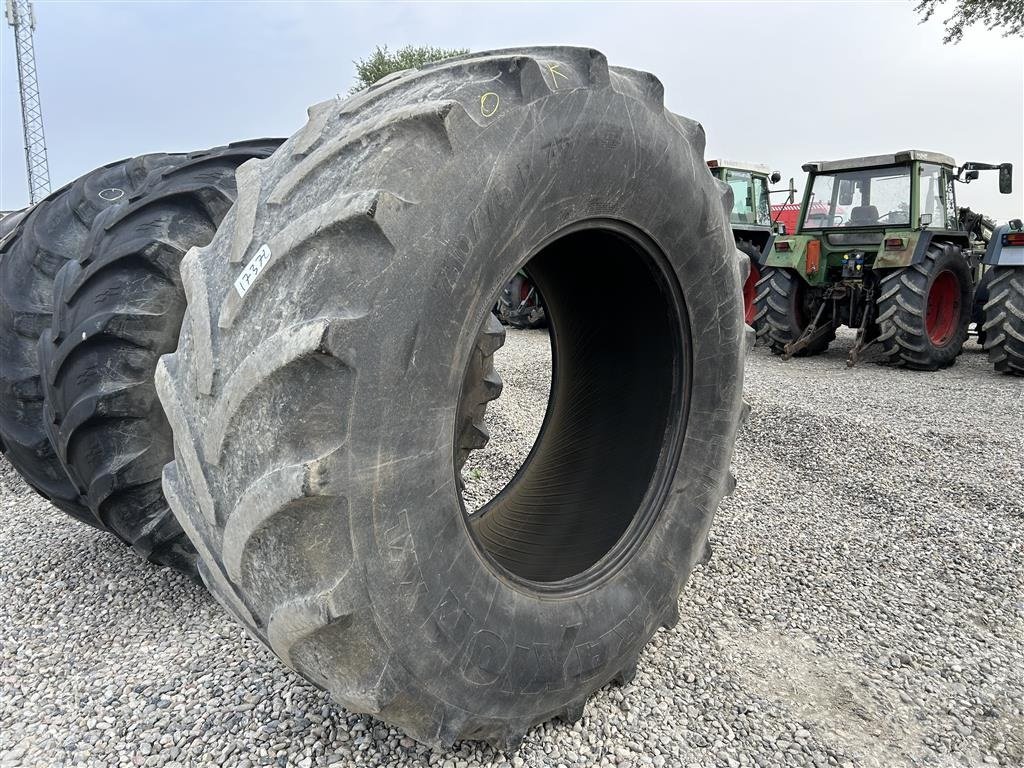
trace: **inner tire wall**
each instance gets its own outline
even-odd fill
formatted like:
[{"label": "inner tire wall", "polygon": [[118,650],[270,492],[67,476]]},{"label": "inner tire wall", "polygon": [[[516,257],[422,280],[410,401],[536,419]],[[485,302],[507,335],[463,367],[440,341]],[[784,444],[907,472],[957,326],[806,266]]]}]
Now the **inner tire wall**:
[{"label": "inner tire wall", "polygon": [[160,356],[175,349],[186,302],[178,265],[188,248],[207,245],[235,198],[235,171],[245,160],[268,157],[283,141],[269,138],[178,156],[173,163],[153,172],[135,191],[98,215],[85,244],[55,277],[52,327],[42,332],[38,346],[44,396],[44,423],[52,446],[97,527],[112,532],[147,560],[187,571],[194,571],[194,551],[170,512],[161,489],[161,469],[173,457],[172,433],[156,397],[152,376]]},{"label": "inner tire wall", "polygon": [[[591,228],[563,236],[529,261],[530,273],[542,293],[551,324],[554,377],[545,422],[533,450],[513,480],[473,518],[473,529],[486,551],[506,569],[523,579],[549,583],[577,576],[610,551],[628,529],[648,490],[647,479],[654,474],[668,426],[684,406],[671,398],[685,369],[678,352],[689,348],[690,340],[682,338],[678,327],[676,298],[640,247],[626,235],[595,222]],[[617,296],[618,312],[593,312],[592,296]]]}]

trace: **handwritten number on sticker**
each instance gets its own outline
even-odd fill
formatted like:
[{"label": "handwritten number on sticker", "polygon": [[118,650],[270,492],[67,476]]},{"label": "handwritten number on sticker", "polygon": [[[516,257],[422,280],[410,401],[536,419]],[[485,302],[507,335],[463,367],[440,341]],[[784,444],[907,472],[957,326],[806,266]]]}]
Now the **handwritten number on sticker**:
[{"label": "handwritten number on sticker", "polygon": [[238,276],[234,283],[234,286],[240,298],[243,298],[255,281],[258,276],[270,260],[271,256],[271,250],[267,244],[263,244]]},{"label": "handwritten number on sticker", "polygon": [[486,92],[480,98],[480,109],[483,117],[492,117],[498,110],[500,102],[500,97],[495,92]]}]

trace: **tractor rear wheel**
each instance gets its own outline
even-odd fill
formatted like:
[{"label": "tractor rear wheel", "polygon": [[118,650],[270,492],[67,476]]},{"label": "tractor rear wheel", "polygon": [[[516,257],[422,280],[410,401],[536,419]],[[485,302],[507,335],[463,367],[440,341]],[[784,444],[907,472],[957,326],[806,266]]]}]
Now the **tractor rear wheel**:
[{"label": "tractor rear wheel", "polygon": [[882,346],[882,358],[879,362],[916,370],[933,371],[954,364],[967,337],[971,313],[973,289],[969,268],[959,249],[951,243],[931,243],[921,263],[883,273],[876,302],[877,342]]},{"label": "tractor rear wheel", "polygon": [[[649,74],[611,68],[596,50],[546,48],[469,54],[392,77],[348,99],[314,106],[307,125],[272,157],[239,174],[239,200],[208,247],[190,251],[181,265],[188,303],[178,347],[157,368],[157,389],[174,430],[175,459],[163,473],[168,500],[199,551],[201,576],[217,598],[288,664],[351,710],[376,714],[432,745],[473,738],[509,748],[534,724],[551,718],[578,719],[589,696],[610,681],[628,679],[653,632],[677,621],[679,592],[704,549],[708,528],[722,496],[734,486],[728,468],[740,416],[745,338],[737,253],[728,225],[729,190],[705,172],[701,126],[664,110],[662,85]],[[502,287],[522,267],[536,280],[552,317],[553,384],[544,425],[529,457],[502,492],[470,516],[459,491],[460,419],[500,386],[469,384],[483,327]],[[631,322],[593,311],[593,297],[619,293]]]},{"label": "tractor rear wheel", "polygon": [[751,242],[746,240],[737,240],[737,248],[749,258],[749,272],[743,284],[743,293],[745,317],[746,323],[753,326],[755,317],[757,313],[755,300],[757,292],[756,286],[762,276],[759,264],[761,252],[759,248]]},{"label": "tractor rear wheel", "polygon": [[151,173],[143,183],[94,219],[88,240],[61,269],[54,282],[52,327],[42,332],[38,347],[44,404],[43,421],[52,446],[97,527],[112,532],[145,559],[194,573],[194,551],[166,504],[161,487],[162,467],[173,458],[171,430],[156,398],[153,375],[159,356],[176,348],[185,301],[178,265],[188,248],[206,245],[235,199],[235,169],[248,159],[270,156],[282,140],[256,140],[173,158],[174,162]]},{"label": "tractor rear wheel", "polygon": [[[753,323],[758,339],[764,342],[774,354],[782,355],[787,345],[796,341],[814,318],[820,305],[820,300],[812,296],[805,281],[797,273],[784,268],[766,267],[761,271],[756,290]],[[823,336],[795,354],[799,357],[813,356],[824,352],[835,337],[835,330],[832,326]],[[819,324],[832,324],[831,317],[823,316]]]},{"label": "tractor rear wheel", "polygon": [[995,266],[985,274],[991,275],[988,285],[988,300],[984,306],[984,318],[981,330],[986,337],[984,346],[997,372],[1020,376],[1024,375],[1024,266]]}]

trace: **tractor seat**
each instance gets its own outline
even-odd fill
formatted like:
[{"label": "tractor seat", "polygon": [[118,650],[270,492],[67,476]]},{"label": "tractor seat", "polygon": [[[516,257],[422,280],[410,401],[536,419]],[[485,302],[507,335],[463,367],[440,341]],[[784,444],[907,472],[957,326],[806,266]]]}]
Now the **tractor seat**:
[{"label": "tractor seat", "polygon": [[852,208],[847,226],[865,226],[878,224],[879,215],[877,207],[873,205],[868,205],[864,206],[859,206]]}]

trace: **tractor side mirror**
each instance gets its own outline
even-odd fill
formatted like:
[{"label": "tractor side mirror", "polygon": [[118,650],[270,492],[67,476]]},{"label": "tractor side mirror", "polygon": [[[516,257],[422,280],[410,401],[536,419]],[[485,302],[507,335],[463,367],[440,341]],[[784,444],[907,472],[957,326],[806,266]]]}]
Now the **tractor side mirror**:
[{"label": "tractor side mirror", "polygon": [[773,171],[769,178],[770,183],[774,184],[778,183],[781,179],[781,173],[777,171]]},{"label": "tractor side mirror", "polygon": [[1008,163],[1004,163],[999,166],[999,174],[998,178],[999,186],[999,192],[1002,194],[1010,194],[1012,190],[1012,164]]},{"label": "tractor side mirror", "polygon": [[964,181],[968,182],[976,180],[979,178],[979,170],[969,170],[964,173]]},{"label": "tractor side mirror", "polygon": [[850,180],[840,180],[838,199],[839,204],[845,206],[849,206],[853,204],[854,190],[854,183]]}]

